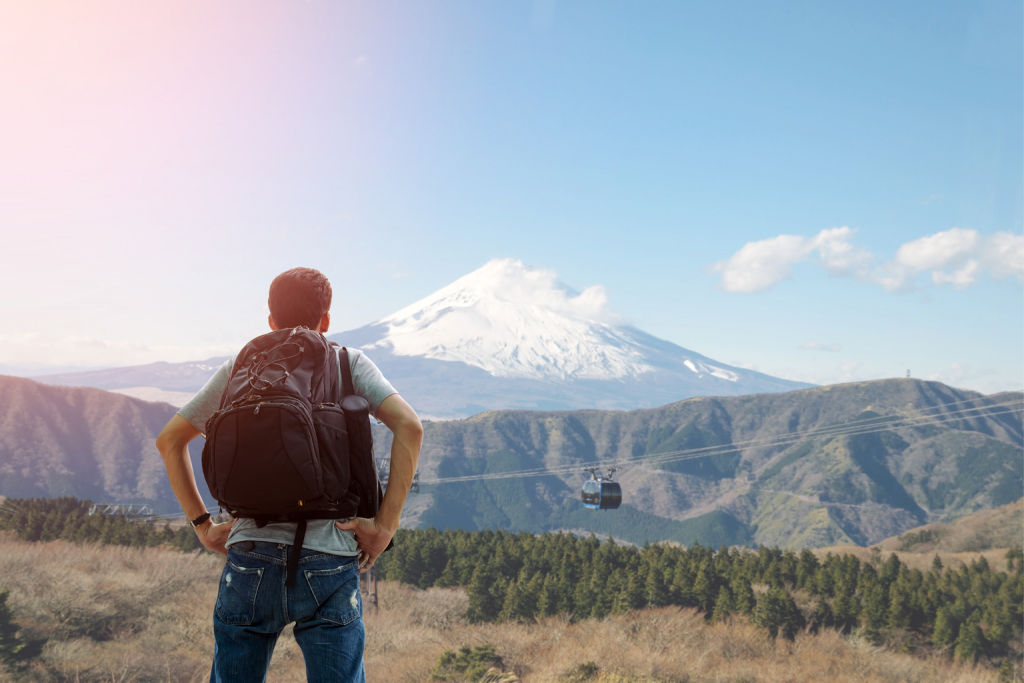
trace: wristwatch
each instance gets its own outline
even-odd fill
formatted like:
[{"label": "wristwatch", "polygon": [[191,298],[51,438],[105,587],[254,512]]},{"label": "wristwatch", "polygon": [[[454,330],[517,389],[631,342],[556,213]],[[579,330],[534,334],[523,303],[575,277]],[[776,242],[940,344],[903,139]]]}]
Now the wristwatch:
[{"label": "wristwatch", "polygon": [[194,519],[190,520],[189,523],[193,528],[195,528],[207,521],[211,516],[209,512],[205,512],[199,516]]}]

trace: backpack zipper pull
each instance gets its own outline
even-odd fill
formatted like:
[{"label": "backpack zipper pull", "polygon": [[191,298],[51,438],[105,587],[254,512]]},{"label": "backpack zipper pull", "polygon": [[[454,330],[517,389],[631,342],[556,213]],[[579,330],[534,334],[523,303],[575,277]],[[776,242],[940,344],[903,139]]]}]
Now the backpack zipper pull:
[{"label": "backpack zipper pull", "polygon": [[255,407],[254,414],[254,415],[258,415],[261,405],[262,407],[262,402],[261,402]]}]

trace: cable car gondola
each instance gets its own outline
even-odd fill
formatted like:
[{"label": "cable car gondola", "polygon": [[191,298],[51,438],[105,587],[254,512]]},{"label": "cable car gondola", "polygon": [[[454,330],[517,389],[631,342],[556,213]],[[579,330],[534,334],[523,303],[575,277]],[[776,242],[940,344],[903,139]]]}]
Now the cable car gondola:
[{"label": "cable car gondola", "polygon": [[621,487],[619,483],[611,480],[616,468],[608,468],[606,476],[602,477],[599,467],[589,467],[582,470],[591,474],[591,479],[584,482],[581,495],[582,501],[585,507],[593,509],[617,509],[621,505],[622,497]]}]

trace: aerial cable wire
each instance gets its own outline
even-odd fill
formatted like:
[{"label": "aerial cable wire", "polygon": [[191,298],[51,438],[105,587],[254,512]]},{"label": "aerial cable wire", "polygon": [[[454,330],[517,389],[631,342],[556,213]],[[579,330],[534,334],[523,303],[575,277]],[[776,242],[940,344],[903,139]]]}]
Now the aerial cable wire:
[{"label": "aerial cable wire", "polygon": [[[877,416],[826,427],[733,443],[652,454],[604,463],[610,465],[655,464],[700,458],[744,449],[769,446],[788,445],[806,440],[860,435],[890,431],[895,429],[967,420],[979,417],[989,417],[1018,412],[1024,409],[1024,400],[1016,399],[1011,401],[995,403],[974,407],[966,407],[936,415],[914,415],[902,417],[898,415]],[[450,483],[573,473],[579,471],[579,464],[553,468],[538,468],[513,471],[428,479],[420,480],[424,484]],[[924,409],[920,412],[946,408],[951,405],[979,401],[984,399],[971,399]],[[994,412],[995,408],[1004,408],[1008,406],[1018,406]],[[888,421],[881,424],[869,424],[880,420]]]},{"label": "aerial cable wire", "polygon": [[[899,428],[915,426],[919,423],[938,424],[968,419],[972,416],[949,414],[944,416],[928,416],[912,420],[908,419],[871,429],[866,429],[862,427],[839,430],[834,427],[787,434],[742,442],[737,442],[693,449],[650,454],[624,460],[612,461],[605,464],[621,465],[668,462],[706,457],[732,451],[761,446],[786,445],[810,439],[832,438],[838,436],[878,433]],[[538,468],[526,470],[423,480],[422,483],[447,483],[452,482],[497,479],[570,473],[578,471],[578,465],[555,468]],[[983,416],[987,417],[1016,412],[1022,408],[1017,408],[974,416]],[[984,406],[985,410],[1021,402],[1015,401],[1002,404]],[[966,409],[958,412],[972,412],[977,409]]]},{"label": "aerial cable wire", "polygon": [[[884,416],[891,422],[883,426],[865,424],[867,420],[857,421],[861,424],[847,423],[799,432],[794,432],[744,441],[738,441],[678,451],[650,454],[614,463],[623,463],[671,461],[676,456],[686,459],[714,455],[718,452],[736,451],[739,447],[757,447],[761,445],[782,445],[812,438],[821,438],[882,432],[901,427],[909,427],[921,423],[937,424],[971,419],[975,417],[989,417],[1016,412],[1012,410],[973,416],[965,414],[1002,407],[1023,401],[1016,400],[989,404],[983,407],[963,409],[940,416],[914,416],[903,418],[896,416]],[[431,479],[430,483],[487,478],[507,478],[511,476],[533,474],[540,475],[578,471],[577,464],[558,468],[540,468],[510,472],[497,472],[488,474],[468,475],[464,477],[446,477],[441,480]]]}]

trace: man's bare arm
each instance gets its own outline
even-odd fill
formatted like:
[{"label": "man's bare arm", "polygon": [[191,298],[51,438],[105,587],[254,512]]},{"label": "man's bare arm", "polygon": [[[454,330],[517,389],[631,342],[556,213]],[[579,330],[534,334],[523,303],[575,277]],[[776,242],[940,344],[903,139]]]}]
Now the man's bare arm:
[{"label": "man's bare arm", "polygon": [[388,544],[400,525],[402,510],[414,477],[423,436],[423,429],[419,419],[412,407],[397,394],[392,394],[383,401],[378,411],[378,418],[392,431],[393,437],[388,485],[381,505],[374,519],[370,520],[357,518],[337,525],[340,529],[350,529],[354,531],[361,555],[363,573],[369,568]]},{"label": "man's bare arm", "polygon": [[[206,512],[206,507],[196,486],[194,473],[188,451],[188,444],[200,434],[199,430],[177,413],[165,426],[156,440],[156,446],[163,459],[172,489],[187,519],[194,519]],[[205,547],[226,556],[225,542],[233,522],[225,524],[214,524],[210,519],[196,528],[197,535]]]}]

